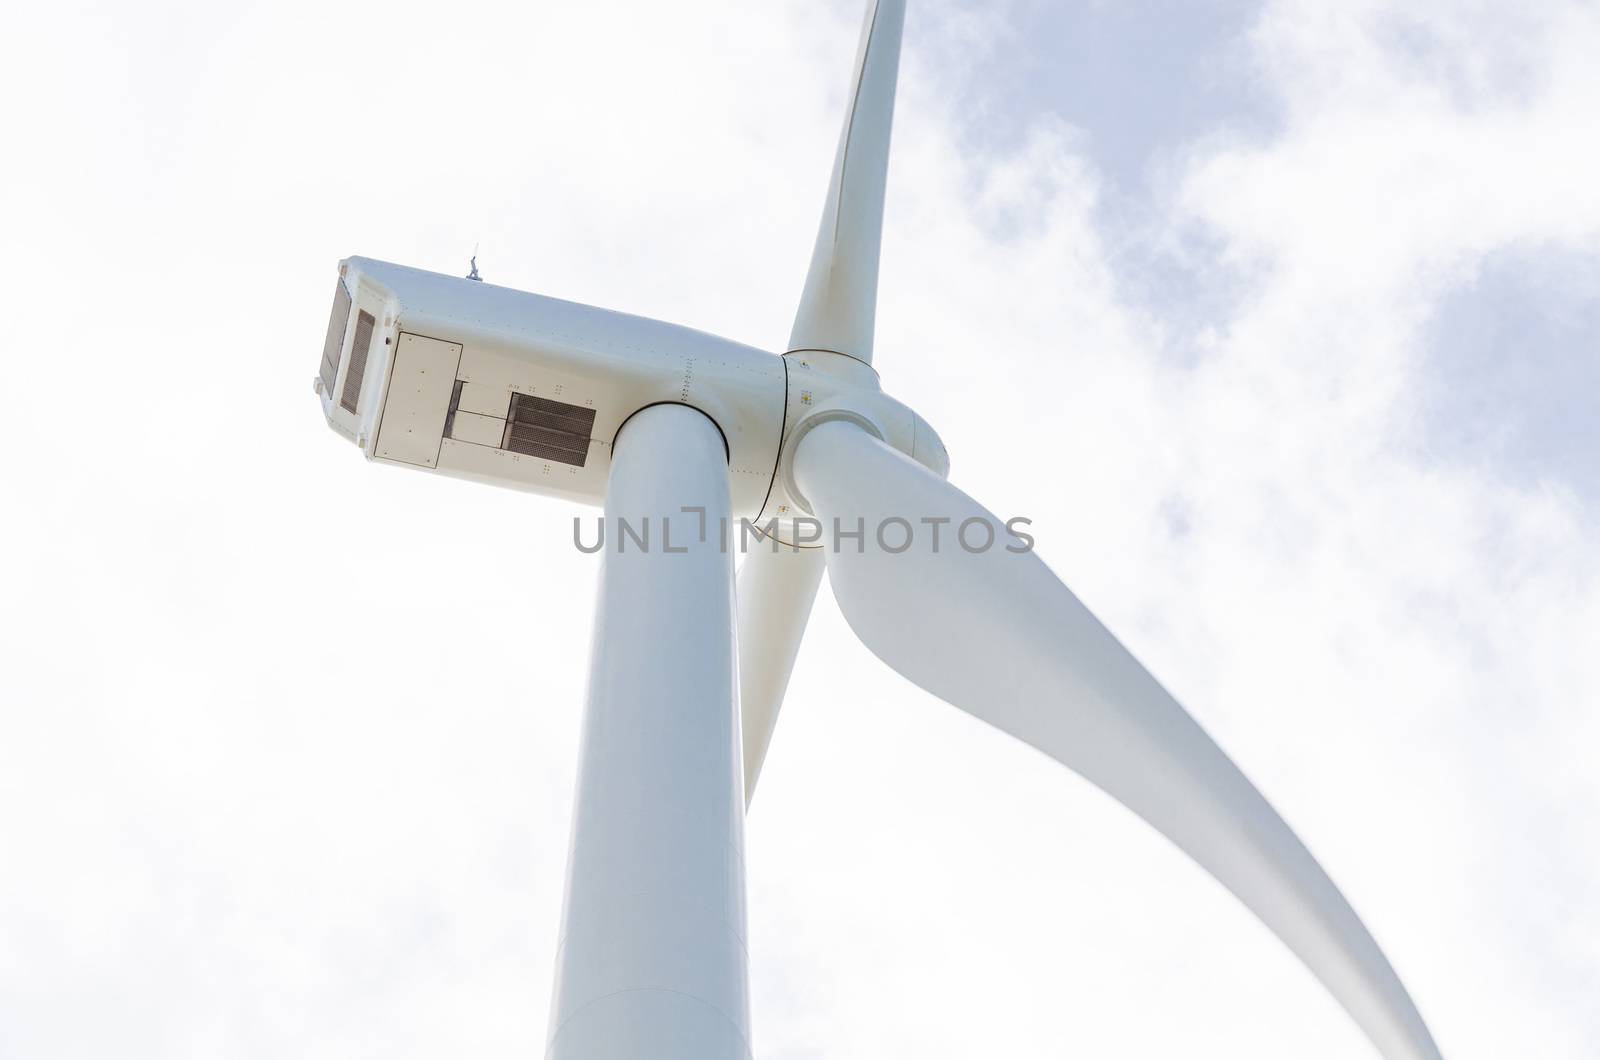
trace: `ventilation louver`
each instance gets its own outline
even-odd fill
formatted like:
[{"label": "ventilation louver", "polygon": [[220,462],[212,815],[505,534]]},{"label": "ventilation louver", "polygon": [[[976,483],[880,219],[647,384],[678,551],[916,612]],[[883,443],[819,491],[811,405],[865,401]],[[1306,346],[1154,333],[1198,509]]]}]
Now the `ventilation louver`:
[{"label": "ventilation louver", "polygon": [[336,294],[331,313],[320,369],[320,377],[323,393],[332,397],[344,336],[353,302],[342,279],[336,284]]},{"label": "ventilation louver", "polygon": [[373,315],[365,311],[359,311],[351,353],[340,402],[341,407],[352,414],[356,412],[375,323]]},{"label": "ventilation louver", "polygon": [[513,394],[504,437],[501,448],[513,452],[580,467],[585,465],[591,431],[596,415],[596,409],[576,406],[523,394]]},{"label": "ventilation louver", "polygon": [[453,438],[454,424],[459,408],[465,382],[459,379],[454,382],[450,401],[447,411],[443,435],[448,438]]}]

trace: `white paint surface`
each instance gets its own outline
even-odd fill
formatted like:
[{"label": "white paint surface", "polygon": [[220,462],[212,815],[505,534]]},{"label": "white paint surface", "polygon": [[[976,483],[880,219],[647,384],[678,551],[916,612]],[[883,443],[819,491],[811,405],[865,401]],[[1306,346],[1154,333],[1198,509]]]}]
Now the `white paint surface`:
[{"label": "white paint surface", "polygon": [[375,450],[383,458],[430,468],[436,466],[461,352],[461,345],[403,332],[397,341],[393,368],[384,397]]},{"label": "white paint surface", "polygon": [[[728,474],[721,434],[705,415],[682,406],[662,405],[643,410],[623,425],[611,469],[604,506],[608,539],[601,572],[548,1054],[552,1060],[746,1060],[750,1057],[743,829],[732,560],[713,532],[697,538],[698,517],[683,513],[684,505],[703,509],[712,528],[730,516]],[[644,534],[647,548],[625,535],[624,524]]]},{"label": "white paint surface", "polygon": [[756,540],[739,570],[737,592],[744,774],[747,803],[753,796],[760,770],[774,734],[782,704],[796,662],[824,570],[823,554],[816,548],[797,549],[779,542],[775,549],[771,539]]}]

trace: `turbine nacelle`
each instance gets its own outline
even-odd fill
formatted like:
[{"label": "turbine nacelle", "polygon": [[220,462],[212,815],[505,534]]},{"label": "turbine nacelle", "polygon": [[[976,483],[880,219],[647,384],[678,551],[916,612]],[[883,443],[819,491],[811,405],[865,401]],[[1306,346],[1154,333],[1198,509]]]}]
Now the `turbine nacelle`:
[{"label": "turbine nacelle", "polygon": [[782,357],[690,328],[354,256],[342,263],[316,388],[327,423],[373,460],[599,505],[603,504],[616,436],[632,414],[655,404],[691,405],[715,422],[724,439],[731,475],[734,516],[763,523],[776,517],[782,527],[808,509],[788,473],[795,442],[826,418],[850,417],[881,439],[943,476],[949,466],[942,444],[925,420],[880,390],[876,372],[860,360],[825,351],[799,351]]},{"label": "turbine nacelle", "polygon": [[342,263],[317,388],[326,421],[373,460],[599,505],[604,501],[614,443],[624,423],[641,409],[666,402],[693,406],[715,422],[725,441],[735,515],[756,519],[765,505],[782,438],[786,400],[784,363],[769,353],[681,326],[354,256]]}]

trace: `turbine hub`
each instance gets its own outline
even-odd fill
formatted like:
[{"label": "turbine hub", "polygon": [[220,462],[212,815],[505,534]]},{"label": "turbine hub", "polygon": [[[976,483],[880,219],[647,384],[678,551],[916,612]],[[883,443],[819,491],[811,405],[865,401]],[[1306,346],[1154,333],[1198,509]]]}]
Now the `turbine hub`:
[{"label": "turbine hub", "polygon": [[779,539],[791,544],[803,544],[792,533],[795,518],[814,515],[812,506],[796,484],[793,472],[794,454],[804,436],[821,423],[840,420],[852,422],[941,477],[948,475],[949,457],[942,440],[925,419],[881,389],[877,372],[869,365],[853,357],[829,351],[803,350],[784,355],[787,372],[787,402],[784,432],[778,466],[771,493],[759,520],[779,519]]}]

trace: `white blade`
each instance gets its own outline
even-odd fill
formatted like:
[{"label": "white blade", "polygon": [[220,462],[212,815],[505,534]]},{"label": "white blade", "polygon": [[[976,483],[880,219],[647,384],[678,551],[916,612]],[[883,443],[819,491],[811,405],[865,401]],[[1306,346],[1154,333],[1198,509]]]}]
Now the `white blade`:
[{"label": "white blade", "polygon": [[793,549],[781,543],[775,552],[769,539],[754,542],[739,571],[737,585],[738,639],[746,806],[753,795],[825,566],[821,548]]},{"label": "white blade", "polygon": [[[965,519],[999,523],[967,495],[849,423],[823,423],[804,437],[794,458],[797,481],[819,518],[851,528],[864,516],[867,545],[859,554],[851,543],[827,556],[830,581],[841,610],[858,637],[884,662],[923,688],[1041,750],[1084,776],[1156,827],[1239,897],[1326,985],[1388,1060],[1440,1060],[1437,1048],[1396,974],[1347,902],[1291,830],[1211,739],[1033,553],[1009,553],[1003,526],[993,550],[966,552],[954,535]],[[908,519],[918,531],[915,545],[899,555],[884,551],[874,542],[876,526],[890,518]],[[924,519],[947,517],[936,554]],[[896,524],[884,533],[888,546],[897,548],[904,536]],[[976,548],[984,539],[973,523],[966,540]]]},{"label": "white blade", "polygon": [[789,344],[789,350],[828,350],[871,362],[886,175],[905,5],[903,0],[876,0],[868,11],[858,52],[850,103],[836,157],[815,249]]}]

